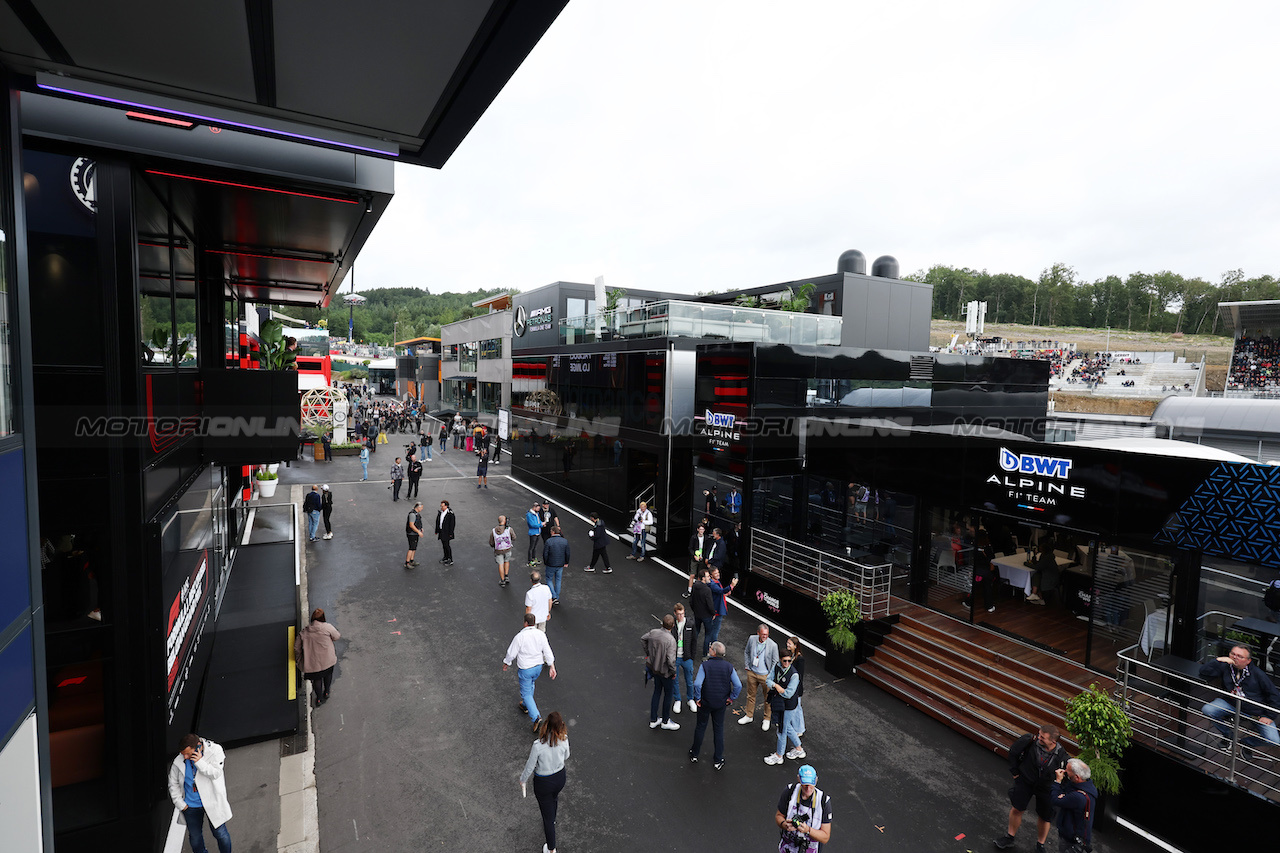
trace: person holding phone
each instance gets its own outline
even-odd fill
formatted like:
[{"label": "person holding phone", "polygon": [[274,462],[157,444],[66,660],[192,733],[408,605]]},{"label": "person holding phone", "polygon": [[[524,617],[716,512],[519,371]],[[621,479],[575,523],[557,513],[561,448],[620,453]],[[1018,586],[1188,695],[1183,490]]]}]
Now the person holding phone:
[{"label": "person holding phone", "polygon": [[179,740],[179,754],[173,759],[168,776],[168,791],[175,808],[180,811],[186,824],[191,848],[195,853],[205,853],[206,849],[203,833],[203,821],[208,818],[220,853],[231,853],[232,842],[226,825],[233,815],[227,798],[224,774],[225,752],[219,744],[188,733]]},{"label": "person holding phone", "polygon": [[817,772],[810,764],[800,766],[798,773],[798,783],[790,785],[782,792],[774,820],[781,833],[779,853],[817,853],[821,845],[830,843],[832,818],[830,797],[816,787]]}]

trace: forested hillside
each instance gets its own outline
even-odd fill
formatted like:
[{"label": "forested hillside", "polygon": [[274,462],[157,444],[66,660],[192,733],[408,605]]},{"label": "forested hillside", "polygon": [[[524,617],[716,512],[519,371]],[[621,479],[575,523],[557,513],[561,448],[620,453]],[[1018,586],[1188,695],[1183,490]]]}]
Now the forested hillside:
[{"label": "forested hillside", "polygon": [[906,277],[934,285],[933,319],[960,320],[962,307],[970,301],[987,301],[987,324],[1016,323],[1043,326],[1067,326],[1194,334],[1232,334],[1230,329],[1221,329],[1217,307],[1219,302],[1280,299],[1280,282],[1268,275],[1245,280],[1242,270],[1227,272],[1217,284],[1171,272],[1133,273],[1125,277],[1111,276],[1091,282],[1080,279],[1072,267],[1059,263],[1044,270],[1036,281],[1017,275],[940,266]]},{"label": "forested hillside", "polygon": [[[468,293],[444,293],[436,295],[417,288],[377,288],[357,292],[369,301],[354,309],[354,340],[386,345],[395,340],[405,340],[420,336],[439,337],[442,325],[473,316],[485,310],[471,307],[473,302],[506,292],[504,289],[481,290]],[[334,337],[346,337],[349,309],[338,295],[334,297],[330,306],[325,310],[288,307],[283,313],[315,324],[324,319]]]}]

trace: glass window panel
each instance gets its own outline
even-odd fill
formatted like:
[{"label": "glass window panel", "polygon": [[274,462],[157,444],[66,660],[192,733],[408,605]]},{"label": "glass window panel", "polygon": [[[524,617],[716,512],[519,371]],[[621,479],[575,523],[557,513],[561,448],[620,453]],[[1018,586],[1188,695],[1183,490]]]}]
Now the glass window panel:
[{"label": "glass window panel", "polygon": [[477,369],[477,364],[478,346],[476,342],[468,342],[460,345],[459,362],[459,371],[468,372],[474,373]]},{"label": "glass window panel", "polygon": [[[0,220],[0,436],[9,435],[17,431],[13,404],[12,377],[13,364],[12,360],[11,297],[9,290],[9,255],[6,230],[3,226],[8,223]],[[8,205],[0,205],[0,211],[6,210]]]}]

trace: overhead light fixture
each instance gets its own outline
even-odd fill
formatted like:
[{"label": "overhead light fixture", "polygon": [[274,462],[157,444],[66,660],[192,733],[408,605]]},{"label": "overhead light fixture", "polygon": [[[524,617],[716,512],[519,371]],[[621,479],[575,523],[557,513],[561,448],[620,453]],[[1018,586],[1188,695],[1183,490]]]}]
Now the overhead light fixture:
[{"label": "overhead light fixture", "polygon": [[136,111],[130,110],[125,113],[126,117],[132,120],[189,130],[195,127],[196,123],[192,121]]},{"label": "overhead light fixture", "polygon": [[147,174],[218,185],[234,187],[279,194],[352,204],[359,204],[360,200],[297,191],[236,182],[155,170],[144,170]]}]

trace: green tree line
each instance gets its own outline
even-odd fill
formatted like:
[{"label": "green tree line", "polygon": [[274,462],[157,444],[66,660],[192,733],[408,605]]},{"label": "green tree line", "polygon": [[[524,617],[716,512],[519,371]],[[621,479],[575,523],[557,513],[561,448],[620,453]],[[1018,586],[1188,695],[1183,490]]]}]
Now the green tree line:
[{"label": "green tree line", "polygon": [[1194,334],[1231,334],[1231,329],[1223,329],[1218,314],[1218,302],[1280,299],[1280,282],[1268,275],[1246,280],[1242,270],[1227,271],[1216,284],[1166,271],[1154,273],[1135,272],[1124,277],[1113,275],[1090,282],[1081,279],[1072,267],[1059,262],[1044,270],[1036,280],[1008,273],[997,273],[938,265],[905,278],[933,285],[933,319],[964,320],[963,308],[969,301],[987,301],[986,323],[1067,326]]},{"label": "green tree line", "polygon": [[[417,288],[377,288],[358,292],[367,299],[366,304],[353,308],[354,340],[383,345],[420,336],[439,337],[441,326],[483,313],[487,309],[472,307],[474,302],[507,292],[507,289],[480,290],[467,293],[449,293],[433,294]],[[284,313],[313,324],[323,321],[334,339],[347,337],[349,309],[342,301],[341,295],[335,295],[328,309],[288,307]]]}]

